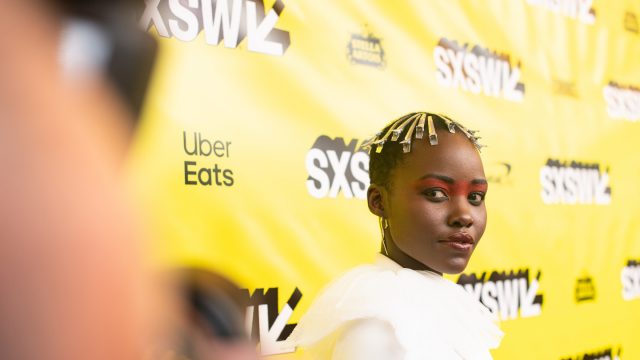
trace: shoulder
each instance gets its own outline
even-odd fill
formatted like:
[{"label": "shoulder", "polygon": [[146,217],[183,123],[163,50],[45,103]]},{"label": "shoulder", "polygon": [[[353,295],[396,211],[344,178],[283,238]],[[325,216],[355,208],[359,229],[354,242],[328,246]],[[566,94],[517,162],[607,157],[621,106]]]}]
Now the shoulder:
[{"label": "shoulder", "polygon": [[425,316],[429,317],[430,310],[422,308],[426,305],[419,294],[437,292],[422,275],[412,270],[404,269],[398,266],[394,267],[379,261],[377,263],[357,266],[332,282],[322,290],[299,322],[290,338],[298,345],[307,346],[317,342],[332,333],[357,320],[368,319],[376,319],[388,324],[393,331],[401,331],[406,328],[418,312]]},{"label": "shoulder", "polygon": [[[451,358],[452,354],[489,354],[487,350],[498,346],[502,334],[492,320],[487,310],[460,286],[437,275],[401,268],[387,258],[374,264],[357,266],[332,282],[323,290],[300,321],[290,338],[293,344],[308,348],[332,338],[332,348],[345,333],[345,329],[353,329],[353,335],[364,331],[361,326],[353,326],[372,319],[389,328],[407,354],[407,358],[421,358],[426,354],[442,354],[441,358]],[[477,355],[463,358],[478,359]]]},{"label": "shoulder", "polygon": [[397,337],[395,330],[388,322],[377,319],[360,319],[354,320],[342,327],[336,335],[332,346],[327,347],[330,353],[320,358],[336,360],[376,360],[403,359],[405,354],[404,349]]}]

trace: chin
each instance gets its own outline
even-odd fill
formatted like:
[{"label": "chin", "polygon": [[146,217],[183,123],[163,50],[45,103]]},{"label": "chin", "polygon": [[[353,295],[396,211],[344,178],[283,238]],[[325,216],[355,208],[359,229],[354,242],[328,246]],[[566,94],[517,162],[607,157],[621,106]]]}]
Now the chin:
[{"label": "chin", "polygon": [[448,274],[453,275],[462,273],[466,268],[468,263],[468,260],[453,259],[451,262],[444,264],[443,268],[440,271],[445,274]]}]

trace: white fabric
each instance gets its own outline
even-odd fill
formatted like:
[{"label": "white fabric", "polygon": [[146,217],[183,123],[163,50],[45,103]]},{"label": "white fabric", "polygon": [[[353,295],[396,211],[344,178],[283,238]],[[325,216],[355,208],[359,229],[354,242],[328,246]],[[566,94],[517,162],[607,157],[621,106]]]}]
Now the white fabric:
[{"label": "white fabric", "polygon": [[377,319],[363,319],[352,321],[340,335],[333,348],[331,360],[377,360],[402,359],[404,355],[404,351],[395,335],[395,332],[388,322]]},{"label": "white fabric", "polygon": [[[493,321],[490,312],[460,286],[434,273],[426,271],[416,271],[402,267],[381,254],[375,264],[358,266],[329,285],[318,297],[300,321],[289,339],[294,345],[306,348],[306,353],[317,359],[336,359],[344,353],[368,353],[370,349],[377,354],[395,354],[384,358],[379,355],[375,359],[394,360],[454,359],[477,360],[492,359],[489,350],[498,347],[503,334]],[[384,343],[378,339],[385,334],[381,327],[388,326],[387,334],[395,334],[394,338]],[[362,320],[375,319],[371,326],[362,326]],[[399,352],[392,347],[395,340],[399,346]],[[368,334],[374,338],[367,342]]]}]

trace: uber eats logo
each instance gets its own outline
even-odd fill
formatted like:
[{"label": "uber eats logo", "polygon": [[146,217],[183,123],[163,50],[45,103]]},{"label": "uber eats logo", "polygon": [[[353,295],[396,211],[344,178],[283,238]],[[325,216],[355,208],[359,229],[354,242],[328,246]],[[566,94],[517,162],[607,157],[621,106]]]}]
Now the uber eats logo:
[{"label": "uber eats logo", "polygon": [[601,350],[592,351],[580,354],[574,356],[570,356],[562,357],[561,360],[621,360],[622,348],[620,347],[609,347]]},{"label": "uber eats logo", "polygon": [[[235,182],[233,170],[220,166],[217,162],[212,164],[208,159],[216,159],[220,160],[230,158],[231,141],[221,140],[210,140],[206,138],[199,132],[188,133],[187,131],[183,131],[183,147],[185,154],[194,159],[184,161],[184,181],[185,185],[192,185],[226,187],[233,186]],[[203,158],[208,160],[201,161],[196,158]]]},{"label": "uber eats logo", "polygon": [[193,41],[203,30],[206,44],[216,46],[222,41],[227,48],[235,48],[246,38],[247,50],[270,55],[283,55],[290,43],[289,32],[277,29],[276,24],[284,8],[282,0],[277,0],[271,9],[265,11],[263,0],[146,0],[146,8],[140,20],[140,26],[147,32],[153,25],[161,37],[172,37],[185,42]]},{"label": "uber eats logo", "polygon": [[636,260],[628,260],[627,265],[622,269],[621,274],[621,279],[623,288],[622,293],[623,299],[628,301],[640,298],[640,261]]},{"label": "uber eats logo", "polygon": [[521,76],[520,63],[513,65],[508,54],[501,54],[478,45],[470,47],[469,44],[459,45],[457,41],[441,38],[433,53],[436,67],[436,78],[439,84],[445,87],[459,89],[476,94],[483,94],[487,96],[498,97],[511,101],[519,102],[523,100],[525,92],[525,86],[520,80]]},{"label": "uber eats logo", "polygon": [[628,85],[621,85],[611,81],[603,90],[603,94],[607,107],[608,116],[614,119],[619,119],[634,122],[640,121],[640,88]]},{"label": "uber eats logo", "polygon": [[310,195],[316,198],[336,198],[340,193],[346,198],[365,199],[369,183],[369,155],[364,151],[356,151],[358,140],[352,139],[348,144],[340,137],[333,139],[323,134],[315,142],[307,154],[305,160],[305,164],[308,175],[306,186]]},{"label": "uber eats logo", "polygon": [[595,11],[592,6],[594,0],[527,0],[528,4],[539,7],[554,13],[580,21],[586,24],[593,24],[595,21]]},{"label": "uber eats logo", "polygon": [[507,273],[506,271],[492,271],[488,277],[486,271],[479,276],[474,273],[468,275],[463,273],[458,279],[457,283],[489,309],[494,316],[503,320],[539,316],[542,311],[543,294],[538,294],[541,273],[539,270],[534,278],[530,277],[529,269],[525,269],[516,271],[512,270]]},{"label": "uber eats logo", "polygon": [[541,195],[542,199],[545,204],[566,204],[570,205],[583,204],[591,204],[606,205],[611,203],[611,189],[609,185],[609,169],[601,170],[599,163],[584,163],[576,161],[562,161],[554,159],[548,159],[546,165],[541,168],[540,175],[540,179],[542,187]]},{"label": "uber eats logo", "polygon": [[285,341],[298,324],[287,324],[303,294],[296,287],[285,304],[281,308],[278,308],[278,288],[268,288],[265,293],[264,288],[256,288],[251,295],[248,289],[241,290],[246,298],[248,306],[246,313],[246,321],[247,331],[253,339],[260,342],[260,350],[263,355],[271,355],[294,352],[295,348],[287,345]]}]

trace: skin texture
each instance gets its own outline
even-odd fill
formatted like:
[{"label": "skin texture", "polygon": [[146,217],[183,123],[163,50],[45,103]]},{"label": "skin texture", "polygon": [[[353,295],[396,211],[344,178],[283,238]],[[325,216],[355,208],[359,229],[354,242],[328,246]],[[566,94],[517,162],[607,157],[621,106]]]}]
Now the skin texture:
[{"label": "skin texture", "polygon": [[0,359],[46,360],[144,360],[144,341],[148,332],[146,316],[156,299],[148,294],[136,222],[119,170],[126,150],[128,118],[119,100],[106,81],[98,77],[71,84],[60,74],[58,60],[58,25],[56,16],[37,1],[0,0],[0,34],[0,52],[3,56],[0,74],[0,162],[0,286]]},{"label": "skin texture", "polygon": [[[428,270],[440,273],[456,274],[464,271],[473,252],[485,230],[487,217],[484,199],[487,189],[486,180],[480,156],[473,144],[461,133],[452,134],[444,130],[437,129],[439,144],[431,147],[426,139],[415,140],[410,153],[404,154],[402,160],[391,173],[391,183],[388,188],[373,183],[368,190],[368,205],[372,213],[387,220],[388,226],[384,230],[386,248],[382,252],[404,267],[420,270]],[[452,244],[450,237],[455,234],[466,234],[474,243],[461,247]]]}]

